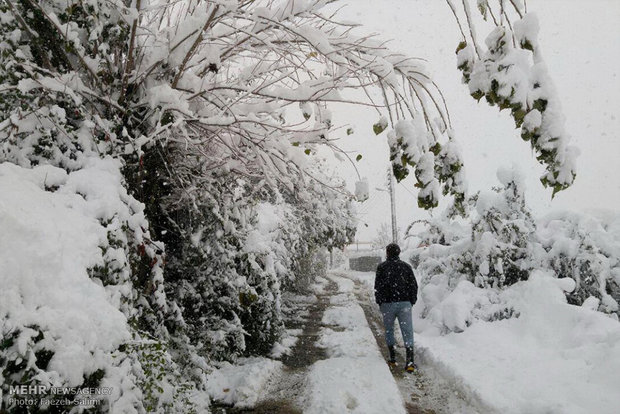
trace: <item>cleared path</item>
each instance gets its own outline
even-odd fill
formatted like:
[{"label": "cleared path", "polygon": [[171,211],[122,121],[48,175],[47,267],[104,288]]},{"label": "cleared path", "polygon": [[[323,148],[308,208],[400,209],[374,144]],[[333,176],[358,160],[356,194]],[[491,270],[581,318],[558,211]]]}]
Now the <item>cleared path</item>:
[{"label": "cleared path", "polygon": [[[418,370],[412,374],[404,372],[403,366],[404,360],[404,351],[397,327],[396,335],[397,341],[401,346],[397,348],[397,358],[398,366],[390,368],[402,396],[408,414],[451,414],[455,413],[468,414],[477,414],[482,412],[471,405],[450,378],[446,378],[434,367],[433,362],[428,359],[424,350],[416,347],[414,353]],[[374,279],[374,273],[342,271],[334,273],[338,276],[352,280],[355,284],[355,294],[358,302],[362,308],[377,344],[383,356],[387,360],[388,351],[384,340],[383,325],[379,308],[374,302],[372,287]]]},{"label": "cleared path", "polygon": [[366,414],[401,413],[430,414],[455,413],[477,413],[459,394],[456,387],[438,373],[424,356],[422,350],[416,348],[416,360],[419,370],[414,374],[406,374],[402,368],[403,354],[399,355],[401,365],[390,370],[386,361],[387,350],[384,343],[382,325],[378,308],[373,302],[371,284],[372,274],[356,272],[331,272],[324,278],[318,278],[311,293],[303,296],[292,296],[287,299],[288,306],[285,310],[286,329],[296,333],[297,341],[288,354],[282,357],[283,368],[269,379],[255,407],[242,409],[214,405],[211,410],[215,413],[330,414],[353,413]]}]

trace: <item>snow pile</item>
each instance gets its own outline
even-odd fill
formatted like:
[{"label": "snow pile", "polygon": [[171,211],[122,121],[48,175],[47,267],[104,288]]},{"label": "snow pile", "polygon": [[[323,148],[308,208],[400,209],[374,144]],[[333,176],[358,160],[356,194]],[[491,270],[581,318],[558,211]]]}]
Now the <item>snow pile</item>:
[{"label": "snow pile", "polygon": [[[620,323],[601,313],[590,309],[567,304],[564,292],[575,287],[571,279],[557,279],[544,272],[535,272],[528,281],[519,282],[499,294],[501,300],[514,310],[517,317],[491,322],[476,320],[463,332],[439,336],[432,330],[424,330],[416,335],[416,345],[423,353],[424,357],[441,365],[452,375],[460,379],[466,388],[475,390],[480,398],[496,411],[509,413],[536,412],[580,413],[585,412],[613,413],[620,404],[620,395],[617,391],[617,373],[620,369]],[[452,293],[465,303],[472,290],[479,290],[473,296],[484,296],[484,290],[470,286],[467,293],[457,289]],[[426,325],[416,318],[415,325],[417,330]],[[466,305],[460,309],[466,314]],[[452,297],[451,302],[459,302]]]},{"label": "snow pile", "polygon": [[537,235],[543,247],[547,252],[545,265],[554,270],[559,276],[570,277],[576,281],[576,289],[568,297],[570,303],[581,304],[589,299],[591,304],[598,300],[597,310],[619,314],[620,288],[620,215],[616,212],[598,212],[597,216],[567,212],[557,212],[544,217],[539,221]]},{"label": "snow pile", "polygon": [[218,369],[214,370],[207,378],[207,391],[212,399],[221,403],[233,406],[237,408],[246,408],[253,407],[259,401],[262,396],[261,392],[265,389],[268,382],[271,378],[279,374],[282,368],[281,362],[259,357],[241,358],[235,366],[227,362],[223,362]]},{"label": "snow pile", "polygon": [[298,341],[303,329],[286,329],[285,332],[279,340],[273,346],[270,355],[271,358],[277,359],[290,354],[292,351],[292,349]]},{"label": "snow pile", "polygon": [[441,296],[441,287],[437,285],[431,284],[425,285],[420,293],[421,303],[430,308],[423,325],[432,324],[440,333],[445,329],[451,332],[463,332],[476,318],[485,319],[482,309],[484,307],[490,307],[492,301],[491,297],[494,291],[477,288],[470,282],[464,280],[459,283],[456,288],[443,298]]}]

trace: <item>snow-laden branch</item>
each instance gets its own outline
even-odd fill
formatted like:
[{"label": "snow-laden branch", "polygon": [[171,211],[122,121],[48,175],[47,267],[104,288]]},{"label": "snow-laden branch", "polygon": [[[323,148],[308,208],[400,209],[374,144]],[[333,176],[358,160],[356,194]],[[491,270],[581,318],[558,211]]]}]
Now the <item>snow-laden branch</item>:
[{"label": "snow-laden branch", "polygon": [[[492,17],[492,29],[485,41],[486,47],[484,51],[478,46],[468,0],[462,0],[463,10],[471,34],[468,39],[463,32],[463,40],[457,48],[457,66],[463,73],[463,81],[468,84],[471,95],[479,101],[483,96],[490,105],[497,105],[500,110],[509,109],[517,127],[521,129],[521,139],[529,141],[538,161],[547,168],[541,179],[542,184],[553,189],[552,195],[569,187],[576,177],[576,165],[575,161],[578,150],[569,145],[570,137],[564,127],[564,120],[559,99],[547,70],[537,38],[538,34],[538,21],[534,14],[528,13],[519,0],[499,1],[499,10],[494,13],[489,0],[478,0],[477,4],[483,19],[487,20],[488,16]],[[452,0],[446,0],[453,11],[459,25],[464,26]]]},{"label": "snow-laden branch", "polygon": [[[449,158],[439,156],[438,148],[451,141],[449,115],[444,98],[420,59],[412,58],[390,51],[385,43],[372,36],[359,36],[352,33],[355,25],[339,23],[334,14],[324,15],[325,1],[253,1],[234,6],[229,2],[203,2],[191,7],[183,1],[145,13],[140,34],[143,43],[141,64],[132,78],[146,92],[145,99],[155,118],[149,123],[156,129],[163,117],[182,117],[194,123],[210,119],[201,131],[205,133],[215,133],[213,119],[243,119],[245,133],[253,136],[256,143],[275,138],[294,146],[289,152],[312,153],[319,142],[329,142],[331,119],[320,119],[318,109],[314,114],[301,111],[308,118],[303,134],[289,115],[283,116],[283,109],[293,103],[322,106],[331,102],[370,106],[386,113],[394,128],[398,122],[420,117],[423,121],[422,137],[407,137],[408,145],[428,154],[422,164],[404,156],[393,160],[398,179],[405,178],[402,172],[414,167],[417,176],[434,176],[434,170],[446,172],[437,180],[446,185],[449,180],[463,182],[460,176],[460,160],[450,167],[442,163]],[[368,93],[368,88],[375,88],[385,97],[381,104],[369,97],[368,101],[349,98],[344,92],[350,89],[363,89]],[[437,205],[438,195],[436,191],[427,192],[420,201],[420,206],[429,207]],[[462,197],[455,190],[464,186],[447,186],[443,192]],[[260,129],[248,128],[253,119]],[[228,127],[218,124],[217,131]],[[419,181],[422,189],[429,184]],[[228,133],[235,134],[240,132],[232,129]],[[278,170],[274,177],[282,177]]]}]

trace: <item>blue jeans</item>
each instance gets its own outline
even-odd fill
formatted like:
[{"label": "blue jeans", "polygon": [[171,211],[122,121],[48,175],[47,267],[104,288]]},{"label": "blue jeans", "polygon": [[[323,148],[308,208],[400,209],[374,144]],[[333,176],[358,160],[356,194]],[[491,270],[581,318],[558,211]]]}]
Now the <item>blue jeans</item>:
[{"label": "blue jeans", "polygon": [[412,315],[411,311],[412,307],[410,302],[402,301],[404,302],[399,302],[385,303],[380,305],[380,309],[383,317],[383,321],[385,329],[385,336],[388,347],[395,345],[394,330],[394,323],[396,318],[398,318],[400,328],[403,338],[404,343],[406,347],[413,347],[413,332]]}]

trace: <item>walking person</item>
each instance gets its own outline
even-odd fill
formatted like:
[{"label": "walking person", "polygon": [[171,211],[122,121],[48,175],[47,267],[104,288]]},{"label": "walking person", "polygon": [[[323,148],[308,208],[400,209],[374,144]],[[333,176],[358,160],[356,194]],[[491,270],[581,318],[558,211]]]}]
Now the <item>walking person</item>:
[{"label": "walking person", "polygon": [[389,363],[396,365],[394,327],[395,318],[398,320],[406,351],[405,371],[411,372],[415,371],[413,349],[413,339],[412,306],[416,303],[418,286],[411,265],[399,259],[400,247],[393,242],[386,247],[386,260],[378,265],[375,280],[375,298],[381,309],[385,331],[385,336],[389,352]]}]

